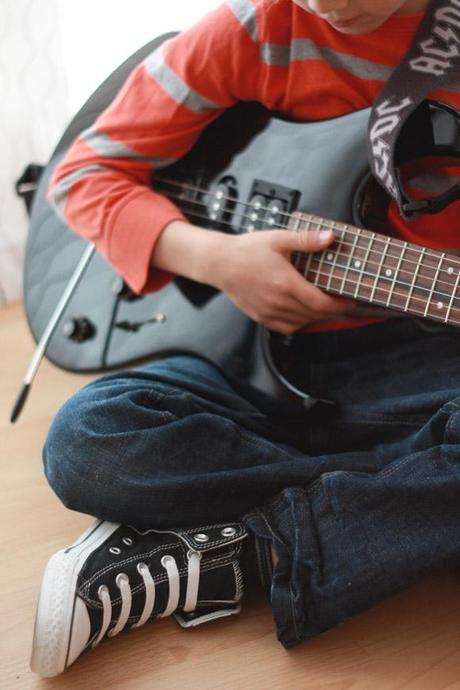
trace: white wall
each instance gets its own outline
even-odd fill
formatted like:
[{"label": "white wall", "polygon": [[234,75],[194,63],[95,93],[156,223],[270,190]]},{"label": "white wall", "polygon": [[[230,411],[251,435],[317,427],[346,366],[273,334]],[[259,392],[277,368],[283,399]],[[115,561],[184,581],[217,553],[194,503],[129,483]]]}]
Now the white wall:
[{"label": "white wall", "polygon": [[111,0],[57,0],[61,19],[63,55],[63,60],[68,80],[70,110],[74,113],[110,72],[140,47],[155,37],[165,32],[187,28],[208,11],[220,4],[221,0],[126,0],[115,2]]},{"label": "white wall", "polygon": [[0,0],[0,92],[2,99],[0,110],[0,304],[17,300],[21,297],[22,275],[22,260],[27,229],[27,219],[22,202],[14,194],[14,184],[28,162],[46,163],[61,133],[73,115],[105,77],[132,53],[154,37],[167,31],[185,29],[208,11],[219,4],[220,0],[103,0]]}]

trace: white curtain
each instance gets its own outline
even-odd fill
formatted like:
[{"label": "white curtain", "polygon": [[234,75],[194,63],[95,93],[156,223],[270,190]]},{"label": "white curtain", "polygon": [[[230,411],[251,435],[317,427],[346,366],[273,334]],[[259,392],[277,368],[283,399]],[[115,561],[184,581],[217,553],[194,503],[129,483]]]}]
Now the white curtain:
[{"label": "white curtain", "polygon": [[10,0],[0,0],[0,304],[18,300],[21,296],[22,274],[22,260],[27,229],[27,217],[21,200],[15,196],[14,184],[28,162],[46,163],[57,141],[71,117],[107,75],[134,51],[156,36],[167,31],[185,29],[205,13],[219,4],[221,0],[170,0],[166,3],[154,0]]},{"label": "white curtain", "polygon": [[27,218],[23,203],[15,194],[14,184],[28,162],[45,162],[68,119],[65,73],[62,67],[57,0],[0,0],[0,260],[0,303],[18,300],[21,294],[23,249],[27,230]]}]

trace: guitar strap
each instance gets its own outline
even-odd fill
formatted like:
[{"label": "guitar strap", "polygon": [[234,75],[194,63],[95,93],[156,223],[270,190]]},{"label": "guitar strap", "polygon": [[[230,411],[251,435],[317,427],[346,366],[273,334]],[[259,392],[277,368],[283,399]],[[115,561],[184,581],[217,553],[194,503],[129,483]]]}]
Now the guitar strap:
[{"label": "guitar strap", "polygon": [[399,166],[406,161],[429,155],[446,155],[446,148],[434,141],[433,120],[439,110],[446,112],[460,124],[460,114],[454,109],[444,104],[425,99],[435,90],[444,87],[448,90],[460,91],[460,0],[432,0],[425,16],[408,51],[400,64],[393,72],[373,105],[369,121],[368,134],[368,156],[370,165],[375,177],[396,201],[403,217],[410,219],[421,213],[437,213],[453,201],[460,198],[460,182],[435,197],[415,200],[403,190]]}]

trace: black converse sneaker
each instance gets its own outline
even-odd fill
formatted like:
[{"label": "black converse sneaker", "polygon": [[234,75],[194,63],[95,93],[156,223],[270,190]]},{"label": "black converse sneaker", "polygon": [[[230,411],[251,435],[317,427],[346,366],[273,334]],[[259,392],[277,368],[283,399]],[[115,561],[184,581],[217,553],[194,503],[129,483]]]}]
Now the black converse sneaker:
[{"label": "black converse sneaker", "polygon": [[106,636],[112,637],[128,627],[139,627],[152,618],[173,615],[184,628],[239,612],[243,588],[243,580],[239,560],[246,531],[240,523],[222,524],[187,530],[142,530],[105,521],[97,521],[71,546],[56,553],[47,564],[41,588],[36,618],[31,663],[31,670],[47,678],[57,675],[71,665],[84,650],[94,647]]}]

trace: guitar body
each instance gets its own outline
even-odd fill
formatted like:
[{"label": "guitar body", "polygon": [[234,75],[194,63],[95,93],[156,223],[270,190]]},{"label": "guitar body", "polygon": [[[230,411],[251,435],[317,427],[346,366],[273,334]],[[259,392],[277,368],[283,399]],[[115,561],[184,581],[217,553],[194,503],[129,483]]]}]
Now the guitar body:
[{"label": "guitar body", "polygon": [[[363,110],[331,121],[300,123],[284,120],[257,104],[244,103],[228,111],[207,128],[189,154],[176,164],[160,171],[152,183],[178,204],[191,221],[203,227],[224,232],[241,233],[285,225],[285,218],[299,210],[344,223],[363,222],[360,213],[369,177],[365,139],[369,110]],[[71,371],[100,372],[133,364],[145,359],[179,353],[198,355],[233,373],[250,378],[254,384],[269,392],[299,399],[309,406],[313,401],[280,376],[270,352],[270,334],[243,315],[223,293],[180,277],[155,293],[137,299],[126,287],[118,275],[99,254],[92,259],[65,312],[47,350],[46,356],[57,365]],[[67,130],[45,170],[34,198],[25,260],[24,287],[26,313],[33,336],[38,342],[86,246],[86,242],[71,231],[59,220],[45,200],[49,177],[71,142],[79,132],[91,125],[97,115],[113,98],[132,67],[163,41],[162,37],[145,46],[114,73],[85,105]],[[382,200],[379,194],[372,226],[374,230],[385,231],[375,226],[384,215],[378,207]]]},{"label": "guitar body", "polygon": [[[180,352],[199,355],[240,375],[248,374],[248,355],[254,339],[255,325],[221,293],[185,279],[176,280],[158,292],[136,299],[120,295],[120,277],[100,255],[95,255],[75,292],[49,345],[47,357],[57,365],[71,371],[99,372],[127,365],[146,358]],[[242,104],[227,112],[207,129],[189,155],[177,164],[161,171],[163,175],[208,187],[211,193],[225,180],[230,180],[239,201],[249,201],[256,181],[261,182],[265,195],[277,187],[286,197],[286,210],[305,209],[341,220],[352,219],[353,197],[367,171],[365,133],[368,111],[362,111],[333,121],[309,124],[289,122],[273,116],[257,104]],[[79,115],[80,127],[71,126],[71,136],[64,137],[42,175],[32,208],[24,271],[24,289],[26,313],[33,336],[38,341],[87,243],[66,227],[45,201],[50,176],[69,144],[79,131],[89,126],[95,117],[94,106],[84,108]],[[225,226],[210,219],[209,196],[203,218],[189,217],[195,223],[229,232],[247,232],[237,212]],[[92,337],[77,339],[69,338],[69,324],[78,319],[85,319],[92,324]],[[161,314],[160,320],[132,332],[113,327],[115,323],[144,321]],[[150,43],[137,58],[141,59],[153,48]],[[352,171],[346,163],[348,159],[354,162]],[[113,83],[108,90],[115,91]],[[105,96],[107,102],[113,93]]]}]

